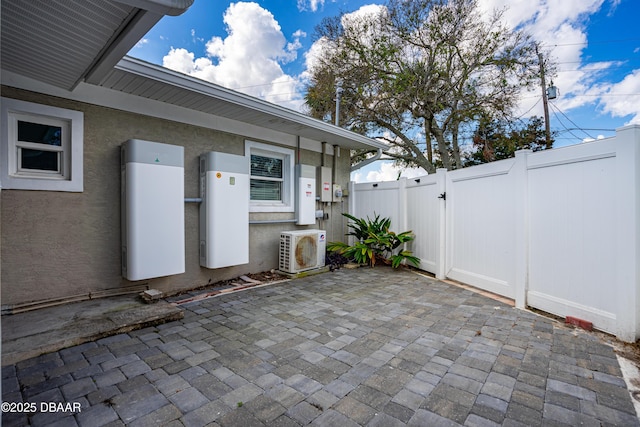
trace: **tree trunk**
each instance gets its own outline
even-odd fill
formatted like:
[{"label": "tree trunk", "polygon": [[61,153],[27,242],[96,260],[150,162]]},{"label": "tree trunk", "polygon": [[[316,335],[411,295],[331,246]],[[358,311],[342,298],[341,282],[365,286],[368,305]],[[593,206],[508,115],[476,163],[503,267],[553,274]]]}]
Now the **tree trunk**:
[{"label": "tree trunk", "polygon": [[427,158],[428,162],[433,165],[433,146],[432,146],[430,130],[428,128],[427,121],[426,119],[424,123],[425,137],[426,146]]},{"label": "tree trunk", "polygon": [[455,125],[457,126],[453,126],[452,131],[452,148],[455,165],[455,168],[462,168],[462,164],[461,160],[460,149],[458,143],[458,128],[459,124]]},{"label": "tree trunk", "polygon": [[435,137],[437,144],[439,153],[444,167],[448,170],[452,170],[451,160],[447,148],[447,143],[446,143],[442,129],[440,129],[434,119],[430,119],[430,126],[431,134]]}]

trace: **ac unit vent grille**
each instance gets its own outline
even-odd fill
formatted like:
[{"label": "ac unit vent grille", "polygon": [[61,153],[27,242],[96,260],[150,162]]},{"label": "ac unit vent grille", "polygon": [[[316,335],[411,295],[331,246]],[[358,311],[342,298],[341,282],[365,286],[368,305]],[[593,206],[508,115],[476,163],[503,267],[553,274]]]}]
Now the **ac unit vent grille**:
[{"label": "ac unit vent grille", "polygon": [[295,273],[323,266],[326,248],[325,232],[322,230],[306,230],[302,231],[291,231],[281,233],[280,241],[279,260],[279,269],[284,272]]},{"label": "ac unit vent grille", "polygon": [[313,268],[317,263],[317,252],[318,248],[316,236],[303,236],[298,238],[295,247],[295,255],[296,265],[302,268]]}]

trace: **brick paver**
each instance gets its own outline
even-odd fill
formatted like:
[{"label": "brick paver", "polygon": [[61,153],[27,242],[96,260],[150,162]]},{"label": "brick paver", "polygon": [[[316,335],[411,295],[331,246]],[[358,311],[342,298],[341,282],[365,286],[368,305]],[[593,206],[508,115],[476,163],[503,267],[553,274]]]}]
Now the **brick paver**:
[{"label": "brick paver", "polygon": [[[521,425],[613,425],[640,426],[613,349],[594,334],[571,329],[555,321],[510,306],[471,291],[410,272],[379,268],[337,271],[186,304],[184,320],[114,336],[27,360],[2,369],[3,402],[34,403],[35,413],[3,413],[2,426],[77,425],[295,426],[304,425],[330,426]],[[68,410],[64,405],[77,403],[82,412]],[[46,411],[41,402],[63,404]]]}]

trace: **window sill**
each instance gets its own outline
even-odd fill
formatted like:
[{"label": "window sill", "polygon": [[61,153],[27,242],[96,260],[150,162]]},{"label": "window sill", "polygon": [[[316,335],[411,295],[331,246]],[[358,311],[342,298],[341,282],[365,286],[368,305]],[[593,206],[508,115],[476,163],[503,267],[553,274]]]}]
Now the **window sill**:
[{"label": "window sill", "polygon": [[252,204],[249,208],[249,212],[279,212],[288,213],[296,211],[293,206],[284,205],[282,204]]},{"label": "window sill", "polygon": [[47,191],[76,192],[83,192],[83,183],[81,182],[57,178],[31,178],[7,176],[2,181],[2,190],[24,190]]}]

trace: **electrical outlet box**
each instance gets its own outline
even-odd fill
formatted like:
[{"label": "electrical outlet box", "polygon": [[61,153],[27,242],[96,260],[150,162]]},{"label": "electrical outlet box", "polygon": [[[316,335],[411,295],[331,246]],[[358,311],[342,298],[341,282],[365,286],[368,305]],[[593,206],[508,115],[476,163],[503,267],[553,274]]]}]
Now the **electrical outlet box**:
[{"label": "electrical outlet box", "polygon": [[320,166],[316,170],[317,194],[320,198],[320,202],[333,202],[332,191],[332,182],[331,175],[332,171],[330,167]]},{"label": "electrical outlet box", "polygon": [[333,184],[333,202],[342,202],[342,200],[343,194],[341,185],[337,184]]}]

